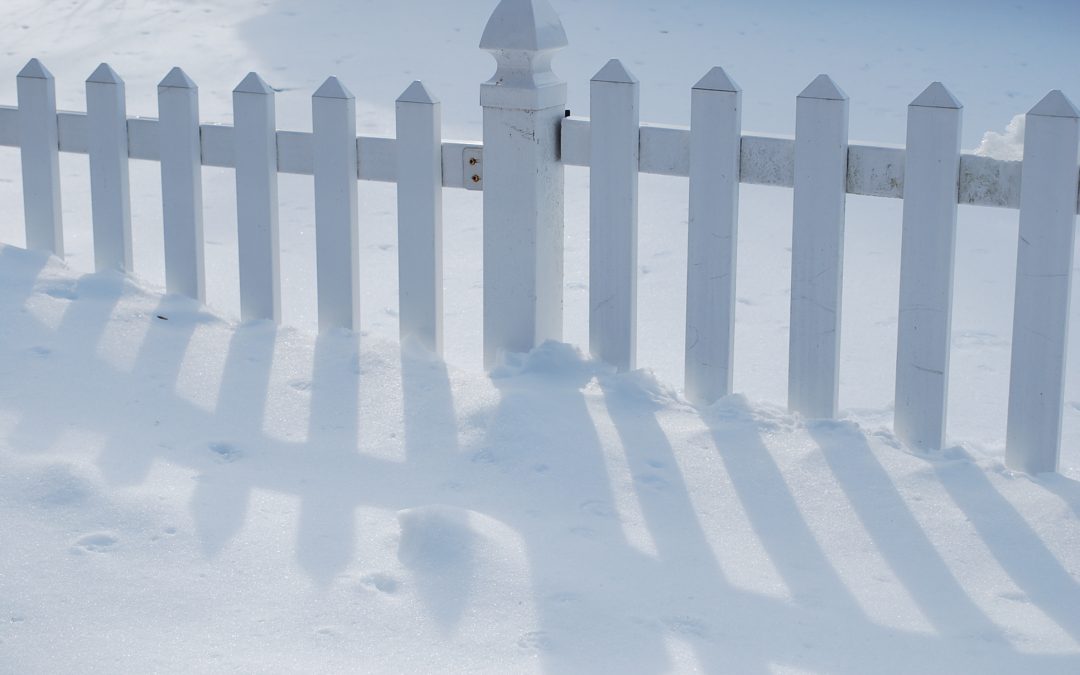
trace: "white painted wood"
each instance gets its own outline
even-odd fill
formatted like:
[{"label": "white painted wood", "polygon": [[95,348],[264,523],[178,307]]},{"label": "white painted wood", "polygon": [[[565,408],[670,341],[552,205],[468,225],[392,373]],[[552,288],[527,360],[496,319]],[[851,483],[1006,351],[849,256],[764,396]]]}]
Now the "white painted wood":
[{"label": "white painted wood", "polygon": [[690,401],[707,405],[732,392],[733,360],[741,123],[741,90],[720,67],[713,69],[693,87],[691,97],[691,138],[689,152],[689,212],[685,360],[685,393]]},{"label": "white painted wood", "polygon": [[797,97],[794,172],[793,234],[792,249],[788,403],[791,410],[811,418],[833,418],[837,413],[841,304],[848,142],[848,98],[827,75],[820,75]]},{"label": "white painted wood", "polygon": [[59,150],[58,127],[54,76],[36,59],[31,59],[17,75],[17,92],[19,108],[18,123],[21,154],[26,243],[28,249],[47,251],[60,257],[64,255],[58,154]]},{"label": "white painted wood", "polygon": [[1080,143],[1080,111],[1059,91],[1052,91],[1026,115],[1010,383],[1006,446],[1006,464],[1011,469],[1031,474],[1056,471],[1059,465],[1066,354],[1076,218],[1078,155]]},{"label": "white painted wood", "polygon": [[591,355],[622,371],[636,368],[638,181],[639,147],[639,82],[617,59],[612,59],[591,79],[590,102],[594,125],[591,129],[589,327]]},{"label": "white painted wood", "polygon": [[87,116],[87,148],[89,156],[95,269],[99,271],[114,269],[129,271],[133,269],[132,262],[128,142],[125,88],[124,82],[110,66],[102,62],[86,81]]},{"label": "white painted wood", "polygon": [[312,100],[313,114],[313,166],[315,189],[318,319],[320,332],[337,327],[358,331],[360,318],[359,295],[357,188],[357,148],[355,128],[355,99],[336,77],[329,77],[315,93]]},{"label": "white painted wood", "polygon": [[560,20],[545,0],[502,0],[493,12],[479,45],[496,59],[496,73],[481,86],[484,135],[483,217],[484,221],[484,368],[494,367],[504,352],[526,352],[545,340],[562,339],[564,168],[558,157],[558,138],[566,100],[566,85],[550,70],[553,55],[568,44]]},{"label": "white painted wood", "polygon": [[280,323],[279,222],[275,98],[273,89],[253,71],[233,90],[235,170],[238,229],[239,275],[241,317],[245,320],[267,319]]},{"label": "white painted wood", "polygon": [[962,105],[941,83],[935,82],[919,95],[908,107],[901,266],[899,299],[894,426],[895,434],[910,446],[926,450],[941,450],[945,441],[956,227],[962,117]]},{"label": "white painted wood", "polygon": [[443,334],[442,181],[441,126],[441,103],[417,80],[405,90],[396,102],[397,143],[397,175],[399,286],[399,319],[401,340],[414,339],[436,354],[442,355]]},{"label": "white painted wood", "polygon": [[205,302],[205,284],[200,139],[198,116],[198,91],[196,86],[180,68],[173,68],[158,86],[159,121],[158,130],[162,188],[166,286],[168,292],[181,294]]}]

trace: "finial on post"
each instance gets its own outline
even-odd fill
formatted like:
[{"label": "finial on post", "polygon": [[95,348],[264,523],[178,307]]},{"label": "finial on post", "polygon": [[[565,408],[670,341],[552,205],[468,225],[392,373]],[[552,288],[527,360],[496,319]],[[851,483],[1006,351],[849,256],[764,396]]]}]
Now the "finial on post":
[{"label": "finial on post", "polygon": [[566,84],[551,71],[551,62],[555,52],[567,46],[568,41],[560,19],[546,0],[502,0],[494,11],[485,28],[480,44],[481,49],[491,52],[497,63],[497,70],[490,80],[482,85],[480,103],[484,106],[535,110],[561,105],[565,102]]}]

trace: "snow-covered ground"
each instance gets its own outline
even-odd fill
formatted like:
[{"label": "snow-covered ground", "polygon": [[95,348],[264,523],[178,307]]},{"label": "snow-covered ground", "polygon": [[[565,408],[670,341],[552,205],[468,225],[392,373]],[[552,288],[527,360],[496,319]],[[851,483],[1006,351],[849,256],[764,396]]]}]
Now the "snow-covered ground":
[{"label": "snow-covered ground", "polygon": [[[88,273],[92,265],[86,156],[63,156],[67,265],[7,246],[0,255],[0,672],[310,671],[800,672],[805,671],[1078,672],[1080,653],[1080,337],[1072,339],[1062,476],[1016,477],[1002,468],[1016,234],[1016,212],[961,207],[948,451],[930,457],[910,454],[890,434],[899,266],[900,201],[851,197],[848,212],[840,422],[805,422],[784,413],[791,191],[743,186],[735,385],[744,394],[700,412],[680,400],[686,184],[678,179],[642,176],[640,359],[651,371],[615,376],[566,345],[547,345],[490,377],[479,372],[480,195],[446,191],[447,366],[397,342],[394,186],[361,183],[363,335],[314,335],[314,244],[310,178],[281,177],[285,326],[237,325],[235,209],[230,171],[205,170],[209,308],[160,295],[162,246],[157,166],[136,161],[132,169],[137,280]],[[689,86],[713,65],[724,65],[745,90],[744,127],[777,134],[794,130],[794,95],[819,72],[829,72],[852,98],[852,138],[903,143],[905,105],[931,80],[941,79],[966,103],[964,146],[1007,156],[1023,135],[1008,123],[1054,87],[1080,99],[1080,4],[1061,2],[756,2],[559,0],[571,45],[554,64],[570,84],[570,108],[586,115],[588,78],[611,56],[621,57],[642,82],[642,119],[679,125],[688,119]],[[15,103],[14,74],[34,55],[55,72],[61,108],[84,110],[82,82],[100,61],[108,61],[128,80],[129,114],[156,116],[155,83],[175,64],[199,82],[204,121],[230,122],[230,90],[251,69],[279,88],[279,126],[310,129],[310,93],[329,74],[339,75],[357,95],[359,133],[393,136],[393,99],[415,78],[442,97],[447,137],[479,138],[478,86],[494,65],[475,45],[494,2],[310,0],[6,0],[0,11],[0,103]],[[567,171],[567,342],[586,342],[587,170]],[[0,148],[0,242],[23,244],[18,152]]]}]

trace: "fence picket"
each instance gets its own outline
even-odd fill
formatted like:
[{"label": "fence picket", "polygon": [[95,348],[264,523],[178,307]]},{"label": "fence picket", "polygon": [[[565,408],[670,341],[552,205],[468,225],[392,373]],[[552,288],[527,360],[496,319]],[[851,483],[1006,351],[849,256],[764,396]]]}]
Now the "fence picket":
[{"label": "fence picket", "polygon": [[359,312],[357,183],[358,177],[355,120],[355,98],[336,77],[329,77],[312,97],[314,186],[315,190],[318,318],[320,332],[337,327],[359,330]]},{"label": "fence picket", "polygon": [[239,276],[241,316],[244,320],[267,319],[280,322],[279,225],[275,99],[274,90],[253,71],[233,90],[235,170],[238,228]]},{"label": "fence picket", "polygon": [[17,75],[18,114],[26,237],[27,248],[51,252],[60,257],[64,256],[59,170],[59,145],[54,76],[35,58],[29,61]]},{"label": "fence picket", "polygon": [[692,88],[689,172],[689,198],[685,373],[685,392],[690,401],[707,404],[731,393],[732,379],[740,152],[741,116],[741,89],[717,66]]},{"label": "fence picket", "polygon": [[95,269],[99,271],[111,269],[131,271],[132,263],[128,141],[125,90],[124,82],[109,65],[102,62],[86,81],[87,120],[88,130],[87,138],[90,172]]},{"label": "fence picket", "polygon": [[160,152],[165,252],[166,287],[169,292],[182,294],[205,302],[205,283],[201,167],[201,146],[198,113],[198,90],[196,84],[178,67],[172,69],[158,85],[159,120],[158,129]]},{"label": "fence picket", "polygon": [[635,369],[636,351],[639,120],[639,82],[617,59],[612,59],[592,78],[590,87],[591,127],[590,212],[590,350],[593,356],[623,371]]},{"label": "fence picket", "polygon": [[1077,159],[1080,142],[1080,111],[1057,89],[1042,99],[1026,116],[1020,207],[1018,251],[1006,446],[1006,464],[1013,469],[1031,474],[1056,471],[1059,463],[1064,394],[1065,365],[1072,276],[1078,183]]},{"label": "fence picket", "polygon": [[962,117],[962,105],[941,83],[935,82],[919,95],[908,107],[898,327],[894,428],[898,437],[913,447],[935,450],[943,447],[945,439],[958,190]]},{"label": "fence picket", "polygon": [[397,147],[397,175],[399,286],[399,312],[400,334],[403,340],[411,336],[433,352],[441,355],[443,335],[442,246],[442,171],[441,148],[441,105],[419,81],[414,81],[396,101]]},{"label": "fence picket", "polygon": [[838,385],[848,134],[848,98],[827,75],[820,75],[797,97],[792,248],[788,402],[790,409],[811,418],[830,418],[836,416]]}]

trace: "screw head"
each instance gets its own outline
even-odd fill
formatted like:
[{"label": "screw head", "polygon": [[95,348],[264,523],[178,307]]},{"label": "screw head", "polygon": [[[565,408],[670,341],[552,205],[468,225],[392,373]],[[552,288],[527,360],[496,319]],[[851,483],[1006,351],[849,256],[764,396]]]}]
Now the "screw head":
[{"label": "screw head", "polygon": [[475,174],[474,173],[471,177],[472,182],[477,183],[479,183],[481,179],[479,175]]}]

